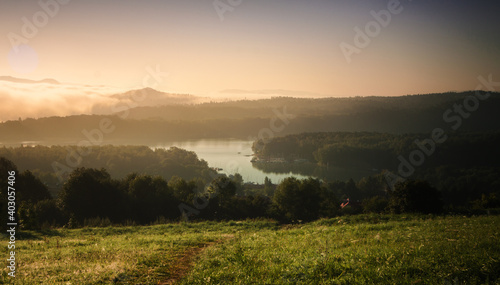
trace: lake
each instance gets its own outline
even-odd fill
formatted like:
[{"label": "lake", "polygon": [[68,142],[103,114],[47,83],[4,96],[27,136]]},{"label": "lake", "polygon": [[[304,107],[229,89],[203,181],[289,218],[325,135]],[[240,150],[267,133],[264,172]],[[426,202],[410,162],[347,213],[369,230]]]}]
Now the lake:
[{"label": "lake", "polygon": [[275,184],[280,182],[285,178],[292,176],[302,179],[308,177],[301,175],[291,173],[293,172],[283,173],[267,173],[254,167],[251,162],[253,153],[252,148],[253,141],[235,140],[226,140],[215,139],[211,140],[206,140],[184,141],[159,144],[149,147],[156,148],[168,148],[174,146],[191,151],[194,151],[200,159],[207,161],[210,167],[223,169],[218,172],[229,174],[233,174],[237,173],[241,174],[245,182],[253,182],[263,184],[266,176]]},{"label": "lake", "polygon": [[222,169],[218,172],[224,173],[229,175],[237,173],[241,174],[245,182],[251,182],[263,184],[266,176],[275,184],[279,183],[285,178],[292,176],[301,179],[313,177],[329,180],[347,180],[351,178],[358,180],[364,177],[376,174],[378,171],[370,169],[322,167],[314,163],[275,163],[257,164],[253,165],[251,161],[253,153],[252,147],[253,141],[230,139],[225,140],[219,139],[182,141],[154,145],[150,148],[168,148],[174,146],[191,151],[194,151],[200,159],[207,161],[210,167]]},{"label": "lake", "polygon": [[[173,146],[195,152],[199,158],[207,161],[210,167],[221,169],[219,172],[229,175],[237,173],[241,174],[245,182],[252,182],[260,184],[264,183],[265,177],[268,177],[276,185],[285,178],[293,176],[299,179],[304,179],[310,177],[320,178],[328,181],[337,180],[347,180],[351,178],[358,180],[364,177],[376,174],[378,172],[370,169],[323,167],[319,166],[313,162],[305,163],[263,163],[251,164],[253,152],[252,148],[253,141],[233,139],[206,139],[204,140],[191,140],[183,141],[158,143],[154,142],[133,142],[115,141],[110,143],[117,145],[146,145],[153,149],[159,148],[163,148],[167,149]],[[32,145],[74,145],[74,143],[48,142],[35,141],[37,142],[21,142],[16,144],[4,145],[13,147],[21,145],[29,146]]]}]

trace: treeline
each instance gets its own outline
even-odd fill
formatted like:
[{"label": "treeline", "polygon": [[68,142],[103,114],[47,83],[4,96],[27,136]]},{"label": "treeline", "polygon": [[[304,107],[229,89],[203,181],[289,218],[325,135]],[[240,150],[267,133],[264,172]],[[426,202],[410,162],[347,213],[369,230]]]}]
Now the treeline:
[{"label": "treeline", "polygon": [[[16,212],[12,215],[23,229],[44,229],[52,227],[106,226],[114,224],[131,225],[186,220],[236,220],[252,218],[271,218],[285,223],[307,221],[346,214],[367,213],[441,213],[445,210],[440,191],[425,181],[408,180],[396,184],[394,188],[388,187],[383,175],[374,176],[365,178],[356,183],[352,180],[327,182],[311,178],[300,180],[293,178],[284,179],[280,184],[274,186],[268,178],[262,189],[247,189],[239,174],[232,177],[219,175],[206,184],[201,178],[188,180],[175,176],[167,180],[162,177],[133,173],[122,179],[113,179],[105,169],[79,168],[73,171],[57,197],[52,197],[44,184],[29,171],[19,172],[15,164],[4,158],[0,158],[0,184],[7,185],[10,180],[15,191]],[[469,206],[471,210],[482,211],[499,208],[500,203],[497,194],[484,195]],[[12,202],[7,198],[6,187],[1,187],[0,210],[6,213]],[[7,214],[0,217],[3,228],[7,223]],[[8,172],[17,178],[8,180]]]},{"label": "treeline", "polygon": [[[261,188],[247,188],[239,175],[230,177],[219,175],[207,183],[201,179],[188,180],[175,176],[167,180],[159,176],[132,173],[121,179],[113,179],[105,169],[79,168],[73,171],[58,196],[52,197],[45,185],[28,170],[19,172],[15,164],[4,158],[0,158],[0,184],[7,185],[10,180],[15,191],[16,213],[12,215],[23,229],[44,229],[52,227],[106,226],[114,224],[131,225],[186,220],[238,220],[252,218],[271,218],[286,223],[307,221],[347,214],[368,213],[430,213],[437,214],[450,211],[464,213],[486,213],[486,210],[493,209],[497,212],[500,207],[499,192],[484,195],[470,204],[467,210],[445,207],[439,190],[422,180],[407,180],[389,187],[384,175],[366,177],[357,183],[352,180],[327,182],[311,178],[300,180],[291,177],[274,186],[268,178]],[[12,201],[7,198],[6,187],[1,187],[0,210],[6,213]],[[7,214],[0,217],[3,228],[7,223]],[[15,171],[15,180],[7,179]]]},{"label": "treeline", "polygon": [[[88,140],[84,132],[99,129],[101,120],[110,121],[109,132],[103,133],[102,142],[107,143],[119,144],[123,142],[141,144],[153,144],[164,141],[215,138],[241,138],[258,137],[263,129],[270,128],[272,119],[274,136],[310,132],[320,132],[361,131],[395,133],[419,133],[428,132],[437,127],[448,129],[460,114],[454,113],[448,114],[446,122],[443,118],[446,111],[464,103],[465,99],[475,95],[475,91],[470,92],[388,97],[326,98],[322,99],[279,98],[251,101],[242,101],[183,106],[145,107],[128,110],[112,116],[87,115],[63,117],[55,117],[4,122],[0,124],[1,143],[18,143],[26,141],[39,141],[56,144],[62,142],[75,144],[83,140]],[[483,131],[500,129],[500,93],[492,93],[486,101],[480,101],[473,112],[466,112],[471,119],[462,120],[460,131]]]},{"label": "treeline", "polygon": [[[272,163],[258,163],[254,165],[260,169],[270,169],[279,172],[281,167],[285,174],[290,165],[297,174],[312,175],[327,180],[333,180],[332,176],[339,175],[338,169],[381,172],[386,169],[396,175],[403,176],[399,170],[404,170],[409,179],[419,179],[428,181],[441,192],[444,201],[447,207],[469,207],[471,202],[481,198],[483,194],[487,196],[500,192],[500,167],[499,163],[500,159],[500,133],[496,132],[474,133],[448,133],[446,141],[432,145],[429,141],[429,134],[409,134],[399,135],[379,133],[306,133],[275,138],[267,141],[260,140],[255,142],[253,147],[255,154],[264,159],[275,157],[283,158],[291,163],[280,164]],[[318,165],[293,163],[298,158],[306,158]],[[420,153],[419,159],[423,161],[418,165],[412,164],[416,152]]]},{"label": "treeline", "polygon": [[54,146],[48,147],[44,146],[22,147],[0,147],[0,156],[15,162],[21,170],[29,170],[33,173],[54,192],[58,192],[73,170],[80,167],[101,169],[105,168],[113,178],[122,178],[130,173],[140,170],[140,174],[145,174],[164,177],[168,179],[174,175],[188,180],[194,178],[209,179],[217,173],[210,169],[206,161],[199,159],[196,153],[175,147],[167,149],[158,148],[154,150],[145,146],[118,146],[106,145],[101,146],[87,147],[80,148],[76,146]]},{"label": "treeline", "polygon": [[[273,117],[276,109],[281,111],[284,106],[289,114],[310,116],[344,115],[358,113],[369,113],[375,110],[382,111],[399,110],[405,112],[411,111],[420,112],[437,108],[441,108],[441,112],[458,102],[463,101],[466,96],[475,96],[475,91],[457,93],[453,92],[391,97],[374,96],[370,97],[328,98],[307,98],[275,97],[271,99],[229,101],[216,103],[205,103],[196,105],[147,107],[133,108],[128,115],[128,118],[137,120],[150,119],[158,119],[170,121],[175,120],[189,120],[196,121],[216,119],[266,118]],[[492,92],[488,101],[498,99],[499,93]]]},{"label": "treeline", "polygon": [[479,166],[491,167],[498,166],[498,160],[500,156],[500,150],[498,146],[500,142],[500,132],[484,132],[480,133],[454,132],[445,134],[446,141],[439,143],[433,142],[429,145],[430,134],[397,134],[366,132],[322,132],[320,133],[305,133],[278,137],[268,140],[259,140],[254,143],[252,148],[257,156],[266,159],[274,157],[283,158],[289,161],[302,158],[314,161],[321,165],[347,167],[352,166],[357,167],[387,169],[396,169],[399,163],[398,156],[402,155],[406,157],[413,151],[425,148],[432,152],[426,159],[423,167],[435,167],[443,165],[457,165],[462,167]]}]

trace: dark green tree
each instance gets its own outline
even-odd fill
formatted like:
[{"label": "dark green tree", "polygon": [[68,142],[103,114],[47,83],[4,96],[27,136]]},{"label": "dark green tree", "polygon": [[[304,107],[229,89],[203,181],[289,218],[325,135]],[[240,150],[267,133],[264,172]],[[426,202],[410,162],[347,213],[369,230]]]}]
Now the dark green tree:
[{"label": "dark green tree", "polygon": [[362,204],[364,213],[381,213],[385,211],[389,203],[388,199],[382,196],[374,196],[370,198],[368,198],[363,200]]},{"label": "dark green tree", "polygon": [[32,205],[39,201],[45,200],[47,199],[51,199],[51,196],[47,187],[36,177],[28,169],[18,175],[17,196],[19,202],[24,201]]},{"label": "dark green tree", "polygon": [[179,214],[176,208],[180,200],[175,199],[173,191],[169,187],[167,182],[162,178],[158,176],[154,177],[147,175],[137,175],[135,178],[129,181],[128,190],[128,194],[131,201],[132,212],[139,223],[143,224],[152,222],[161,217],[169,219],[175,219]]},{"label": "dark green tree", "polygon": [[321,206],[320,206],[322,199],[325,195],[319,181],[315,179],[311,178],[303,180],[302,181],[292,177],[283,180],[277,187],[273,200],[279,212],[283,215],[286,220],[291,221],[301,220],[308,221],[316,219],[320,216],[321,210]]},{"label": "dark green tree", "polygon": [[357,184],[357,188],[358,188],[361,194],[361,196],[365,199],[370,197],[379,196],[384,196],[387,183],[384,176],[382,175],[378,175],[376,176],[370,176],[362,178]]},{"label": "dark green tree", "polygon": [[269,179],[266,175],[264,182],[264,190],[267,196],[269,197],[273,197],[274,195],[275,189],[276,191],[276,186],[272,183],[271,179]]},{"label": "dark green tree", "polygon": [[397,183],[394,189],[390,194],[389,208],[394,213],[438,213],[442,211],[443,207],[443,203],[441,199],[441,193],[435,188],[431,186],[428,182],[419,180],[406,180],[406,181]]},{"label": "dark green tree", "polygon": [[194,197],[198,186],[194,180],[188,182],[182,178],[178,176],[174,176],[168,181],[168,186],[172,191],[175,198],[185,203],[192,203]]},{"label": "dark green tree", "polygon": [[97,217],[103,218],[107,217],[114,221],[119,221],[123,214],[123,208],[125,195],[120,190],[118,183],[112,180],[108,172],[104,169],[99,170],[95,169],[78,168],[72,172],[67,182],[60,193],[60,200],[63,211],[75,219],[78,223],[82,223],[84,219],[96,218]]},{"label": "dark green tree", "polygon": [[49,200],[45,200],[39,201],[34,205],[33,209],[36,217],[37,227],[43,229],[44,225],[52,226],[56,226],[55,227],[64,225],[67,221],[63,214],[62,210],[58,207],[57,202],[54,198]]},{"label": "dark green tree", "polygon": [[237,187],[234,181],[225,176],[221,175],[213,180],[207,188],[207,192],[218,202],[219,206],[223,206],[231,200],[231,198],[235,196]]},{"label": "dark green tree", "polygon": [[244,190],[243,185],[244,183],[243,178],[240,173],[235,173],[231,178],[231,179],[234,183],[236,187],[236,194],[242,196],[244,195]]},{"label": "dark green tree", "polygon": [[485,209],[500,208],[500,199],[498,198],[497,197],[496,193],[490,193],[489,195],[483,194],[481,195],[481,199],[476,200],[472,202],[473,208],[478,209]]},{"label": "dark green tree", "polygon": [[202,216],[206,218],[221,219],[232,219],[234,214],[233,199],[235,196],[237,187],[233,180],[224,175],[220,175],[211,181],[212,182],[207,186],[205,195],[198,195],[198,199],[202,201],[206,199],[206,195],[208,195],[208,202],[206,210],[204,210]]}]

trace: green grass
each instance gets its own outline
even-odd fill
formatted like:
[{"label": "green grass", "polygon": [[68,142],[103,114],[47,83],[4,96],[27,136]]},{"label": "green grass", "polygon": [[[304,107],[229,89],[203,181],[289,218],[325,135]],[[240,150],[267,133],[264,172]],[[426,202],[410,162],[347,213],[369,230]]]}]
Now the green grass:
[{"label": "green grass", "polygon": [[439,218],[417,217],[406,219],[402,216],[391,217],[387,216],[361,216],[317,221],[313,223],[280,230],[268,230],[241,234],[224,244],[207,249],[199,259],[188,277],[183,280],[185,284],[500,284],[500,217],[477,217],[473,218],[453,217]]},{"label": "green grass", "polygon": [[[318,221],[304,225],[278,226],[272,221],[263,221],[182,223],[150,226],[67,229],[61,229],[43,233],[33,232],[19,233],[16,245],[16,258],[18,262],[15,284],[157,284],[174,276],[179,261],[189,249],[212,244],[193,258],[194,265],[179,283],[184,284],[500,284],[500,216],[465,217],[395,216],[363,215],[342,217]],[[8,283],[15,280],[7,276],[8,269],[3,267],[0,283]]]},{"label": "green grass", "polygon": [[[171,269],[175,266],[177,260],[188,248],[195,247],[211,242],[224,239],[232,233],[249,227],[258,228],[260,223],[243,223],[238,226],[233,226],[228,223],[205,222],[193,224],[173,224],[149,226],[70,229],[61,229],[43,233],[29,232],[18,233],[18,239],[16,243],[16,252],[17,270],[15,279],[7,276],[8,268],[2,268],[0,283],[15,281],[15,284],[103,284],[116,282],[123,284],[154,284],[169,277]],[[266,227],[273,226],[263,222]],[[5,255],[7,259],[7,249]]]}]

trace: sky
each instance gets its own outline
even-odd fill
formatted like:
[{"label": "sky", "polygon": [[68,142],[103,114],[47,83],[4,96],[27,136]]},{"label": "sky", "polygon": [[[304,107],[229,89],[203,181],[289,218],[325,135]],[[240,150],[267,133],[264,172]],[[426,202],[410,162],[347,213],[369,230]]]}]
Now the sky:
[{"label": "sky", "polygon": [[[62,97],[72,85],[116,91],[150,87],[166,92],[218,97],[245,96],[251,98],[259,94],[302,94],[313,97],[338,96],[390,96],[476,89],[479,75],[500,78],[500,1],[440,0],[303,0],[162,0],[48,0],[32,1],[0,0],[0,75],[37,80],[51,78],[68,85],[56,92]],[[47,96],[35,102],[42,102],[51,95],[23,93],[4,82],[0,82],[0,95],[5,109],[14,106],[7,98],[29,98],[33,96]]]}]

